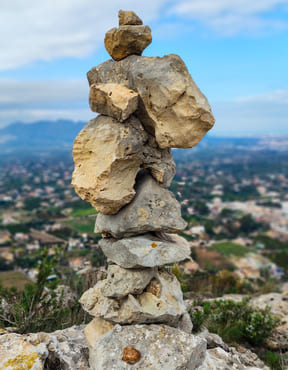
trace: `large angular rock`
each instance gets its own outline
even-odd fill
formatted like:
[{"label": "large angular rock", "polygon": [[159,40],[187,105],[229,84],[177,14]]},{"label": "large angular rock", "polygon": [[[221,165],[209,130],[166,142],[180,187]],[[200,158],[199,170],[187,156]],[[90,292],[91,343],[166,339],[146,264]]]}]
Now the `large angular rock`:
[{"label": "large angular rock", "polygon": [[134,113],[138,106],[138,94],[132,90],[127,88],[122,85],[110,83],[105,84],[95,84],[91,85],[90,89],[89,98],[89,104],[92,111],[106,115],[114,118],[121,122],[125,121],[133,113]]},{"label": "large angular rock", "polygon": [[186,223],[181,216],[181,207],[172,193],[158,184],[149,174],[137,177],[135,190],[136,194],[133,200],[128,205],[124,207],[115,215],[104,215],[98,214],[96,220],[95,229],[95,233],[105,233],[117,238],[129,237],[134,235],[143,234],[147,232],[160,231],[168,233],[178,233],[186,227]]},{"label": "large angular rock", "polygon": [[[116,325],[112,330],[101,337],[90,352],[90,367],[94,370],[112,369],[123,370],[136,369],[179,370],[183,369],[192,370],[197,369],[204,361],[206,350],[206,344],[205,340],[201,339],[165,325],[140,325],[124,326]],[[132,347],[141,353],[141,359],[133,365],[127,363],[122,360],[123,354],[123,350],[127,347]]]},{"label": "large angular rock", "polygon": [[99,243],[104,253],[110,260],[124,268],[153,267],[178,262],[187,258],[190,258],[190,247],[188,242],[183,238],[177,235],[168,234],[164,234],[158,237],[151,234],[145,234],[145,235],[127,238],[119,240],[110,238],[102,239]]},{"label": "large angular rock", "polygon": [[107,32],[105,36],[104,43],[105,47],[109,54],[114,60],[118,61],[132,54],[141,55],[143,51],[152,41],[151,29],[147,26],[141,25],[122,25],[117,28],[113,28]]},{"label": "large angular rock", "polygon": [[96,83],[115,83],[122,84],[131,89],[139,93],[140,98],[139,107],[136,114],[149,132],[155,135],[158,145],[162,148],[188,148],[196,145],[203,137],[208,130],[212,128],[215,120],[211,111],[211,108],[206,98],[201,92],[190,75],[183,61],[179,56],[173,54],[162,57],[144,57],[132,55],[117,63],[110,60],[105,62],[100,65],[93,68],[87,73],[88,80],[90,85]]},{"label": "large angular rock", "polygon": [[127,11],[119,10],[118,14],[119,22],[119,26],[124,25],[142,25],[143,23],[141,19],[137,16],[135,12],[131,11]]},{"label": "large angular rock", "polygon": [[105,297],[112,298],[124,298],[130,294],[134,295],[142,293],[145,288],[146,288],[157,272],[156,269],[124,269],[117,265],[110,265],[108,268],[108,274],[105,285],[102,292]]},{"label": "large angular rock", "polygon": [[131,294],[122,299],[118,299],[108,298],[103,295],[103,292],[106,282],[105,280],[98,283],[83,294],[80,300],[83,307],[90,315],[107,320],[114,324],[117,323],[126,324],[149,323],[164,323],[173,326],[177,326],[180,319],[186,311],[182,295],[180,284],[175,276],[164,271],[159,271],[143,293],[135,296]]},{"label": "large angular rock", "polygon": [[[104,214],[113,214],[119,211],[120,208],[131,201],[135,194],[134,186],[136,175],[142,166],[149,168],[151,167],[151,172],[159,181],[163,179],[163,184],[168,186],[171,181],[175,171],[175,165],[170,151],[160,149],[156,146],[152,139],[145,131],[139,120],[132,115],[130,118],[121,124],[113,118],[101,115],[91,121],[83,128],[74,141],[73,152],[73,158],[75,163],[75,167],[72,179],[72,183],[78,195],[84,200],[88,201],[100,212]],[[146,155],[147,151],[151,154]]]}]

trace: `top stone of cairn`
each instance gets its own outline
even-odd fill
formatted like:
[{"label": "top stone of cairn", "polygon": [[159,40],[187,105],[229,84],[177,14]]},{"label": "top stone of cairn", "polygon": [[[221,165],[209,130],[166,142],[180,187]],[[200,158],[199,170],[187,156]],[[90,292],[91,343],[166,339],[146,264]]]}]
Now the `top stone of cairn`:
[{"label": "top stone of cairn", "polygon": [[143,23],[141,19],[137,16],[135,12],[131,11],[126,11],[120,10],[118,14],[119,22],[119,26],[126,25],[142,25]]},{"label": "top stone of cairn", "polygon": [[141,55],[144,49],[152,42],[151,29],[147,26],[142,25],[142,21],[134,12],[130,11],[125,11],[119,10],[119,28],[113,28],[108,31],[105,36],[104,44],[106,49],[112,58],[117,61],[121,60],[125,58],[130,55]]}]

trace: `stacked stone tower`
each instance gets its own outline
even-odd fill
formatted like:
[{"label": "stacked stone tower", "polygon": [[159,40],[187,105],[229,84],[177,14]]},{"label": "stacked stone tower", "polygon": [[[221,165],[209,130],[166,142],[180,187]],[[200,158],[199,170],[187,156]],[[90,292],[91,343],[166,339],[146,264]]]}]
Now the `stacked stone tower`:
[{"label": "stacked stone tower", "polygon": [[202,365],[205,354],[206,344],[204,340],[191,335],[192,325],[184,304],[180,285],[175,276],[162,266],[190,258],[189,244],[177,234],[187,226],[181,216],[180,206],[168,188],[175,174],[175,167],[170,148],[188,148],[196,145],[214,124],[214,118],[207,100],[197,87],[180,57],[174,54],[161,57],[142,57],[142,51],[152,42],[151,31],[134,12],[119,11],[119,28],[113,28],[105,34],[105,46],[112,59],[90,70],[87,75],[90,87],[89,102],[92,111],[100,114],[83,128],[74,142],[73,155],[75,166],[72,184],[81,198],[91,203],[98,211],[94,232],[102,233],[101,247],[104,253],[113,264],[109,265],[107,279],[101,281],[84,293],[80,300],[85,310],[96,318],[84,329],[90,352],[90,365],[92,369],[159,369],[195,369]]}]

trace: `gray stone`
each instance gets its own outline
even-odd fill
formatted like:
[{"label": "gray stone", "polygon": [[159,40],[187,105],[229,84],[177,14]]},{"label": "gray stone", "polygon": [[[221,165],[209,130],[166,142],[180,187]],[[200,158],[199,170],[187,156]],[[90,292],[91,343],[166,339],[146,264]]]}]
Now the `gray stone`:
[{"label": "gray stone", "polygon": [[141,19],[132,11],[127,11],[119,10],[118,14],[119,22],[119,26],[124,25],[142,25],[143,23]]},{"label": "gray stone", "polygon": [[155,275],[157,271],[156,269],[125,269],[117,265],[110,265],[108,268],[108,274],[105,285],[102,292],[105,297],[112,298],[123,298],[130,294],[134,295],[137,294],[141,294],[150,282]]},{"label": "gray stone", "polygon": [[[107,281],[101,281],[84,293],[81,298],[80,302],[85,310],[91,315],[109,321],[114,324],[118,323],[125,324],[160,323],[164,323],[171,326],[177,326],[181,317],[186,311],[182,295],[180,284],[175,276],[164,271],[159,271],[151,283],[152,287],[148,286],[146,290],[141,294],[133,296],[131,293],[126,297],[122,299],[107,298],[103,294],[103,290]],[[155,284],[154,279],[159,287],[155,292]]]},{"label": "gray stone", "polygon": [[[75,167],[72,178],[72,184],[76,192],[82,199],[87,201],[99,211],[104,214],[113,214],[118,212],[120,208],[131,201],[135,194],[134,185],[136,176],[141,167],[151,168],[151,174],[159,181],[163,180],[163,185],[168,186],[174,176],[175,170],[175,165],[170,151],[159,149],[155,144],[152,137],[146,133],[140,122],[136,117],[132,115],[125,122],[121,123],[110,117],[101,115],[96,118],[88,122],[75,139],[73,149],[73,158],[75,163]],[[148,156],[145,154],[149,152]]]},{"label": "gray stone", "polygon": [[88,80],[90,85],[96,83],[115,83],[122,84],[138,93],[140,97],[139,106],[136,114],[149,132],[154,135],[160,148],[186,148],[194,146],[200,141],[208,130],[212,128],[215,120],[211,111],[211,108],[206,98],[200,91],[190,75],[184,63],[179,56],[173,54],[162,57],[144,57],[132,55],[117,63],[110,60],[105,62],[100,65],[93,68],[87,73]]},{"label": "gray stone", "polygon": [[124,86],[118,84],[109,83],[105,84],[95,84],[91,85],[90,89],[89,98],[89,104],[92,111],[106,115],[114,118],[121,122],[122,122],[129,118],[130,115],[134,113],[138,106],[138,94],[132,90],[128,89]]},{"label": "gray stone", "polygon": [[109,54],[114,60],[118,61],[125,58],[130,55],[134,54],[137,55],[141,55],[144,50],[152,41],[151,29],[147,26],[141,25],[120,25],[119,28],[113,28],[108,31],[105,36],[104,43],[106,49]]},{"label": "gray stone", "polygon": [[101,233],[108,234],[116,238],[128,237],[149,232],[160,231],[168,233],[178,233],[186,227],[186,223],[181,217],[181,207],[174,196],[173,193],[162,187],[148,174],[137,177],[135,190],[136,194],[133,200],[128,205],[124,207],[115,215],[106,215],[98,214],[96,220],[95,229],[95,233]]},{"label": "gray stone", "polygon": [[[90,365],[92,370],[102,370],[106,369],[113,370],[126,370],[131,369],[156,370],[196,370],[203,362],[205,357],[206,347],[206,341],[165,325],[140,325],[124,326],[116,325],[113,329],[99,338],[93,349],[90,353]],[[133,365],[128,364],[122,360],[123,351],[126,346],[134,348],[141,352],[141,359]]]},{"label": "gray stone", "polygon": [[192,332],[193,326],[193,322],[192,324],[191,318],[188,312],[185,312],[181,317],[178,324],[178,329],[179,329],[189,334],[193,333]]},{"label": "gray stone", "polygon": [[188,242],[183,238],[177,235],[169,234],[164,234],[158,237],[151,234],[145,234],[143,235],[119,240],[110,238],[102,239],[99,243],[104,253],[110,260],[124,268],[153,267],[178,262],[187,258],[190,258],[190,247]]}]

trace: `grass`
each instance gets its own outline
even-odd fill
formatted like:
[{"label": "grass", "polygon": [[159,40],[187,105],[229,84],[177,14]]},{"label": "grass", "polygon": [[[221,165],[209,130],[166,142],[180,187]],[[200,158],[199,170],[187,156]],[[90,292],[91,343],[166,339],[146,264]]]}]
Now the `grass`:
[{"label": "grass", "polygon": [[6,272],[1,272],[0,275],[0,285],[4,287],[5,288],[10,288],[14,287],[19,291],[23,291],[25,287],[25,285],[29,283],[31,284],[31,280],[30,280],[22,273],[18,271],[10,271]]},{"label": "grass", "polygon": [[91,207],[92,208],[78,208],[73,210],[70,214],[70,216],[75,217],[82,217],[97,214],[97,212],[95,208]]},{"label": "grass", "polygon": [[228,242],[221,242],[223,243],[218,243],[213,245],[210,249],[218,252],[225,257],[233,255],[239,257],[244,257],[250,250],[246,247],[239,244]]},{"label": "grass", "polygon": [[87,233],[95,235],[93,231],[94,231],[95,218],[87,218],[86,219],[82,219],[68,220],[63,222],[66,226],[77,232],[82,233]]}]

